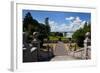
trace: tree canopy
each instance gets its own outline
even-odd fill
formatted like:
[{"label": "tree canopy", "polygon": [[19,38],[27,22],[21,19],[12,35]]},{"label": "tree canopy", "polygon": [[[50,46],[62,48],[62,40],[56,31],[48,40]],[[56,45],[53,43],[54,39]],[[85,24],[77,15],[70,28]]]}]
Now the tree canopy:
[{"label": "tree canopy", "polygon": [[91,32],[91,24],[89,22],[89,24],[86,22],[83,28],[81,28],[75,31],[73,35],[72,36],[73,39],[75,39],[78,45],[78,46],[83,47],[85,45],[83,45],[85,37],[85,35],[87,32]]},{"label": "tree canopy", "polygon": [[28,12],[23,19],[23,32],[27,32],[26,31],[30,34],[29,36],[33,34],[33,32],[38,32],[39,34],[39,36],[37,38],[41,41],[43,41],[44,38],[48,38],[49,33],[50,35],[50,31],[49,20],[48,22],[49,18],[48,17],[44,19],[45,21],[44,25],[43,23],[39,23],[36,19],[33,18],[35,17],[32,17],[30,12]]}]

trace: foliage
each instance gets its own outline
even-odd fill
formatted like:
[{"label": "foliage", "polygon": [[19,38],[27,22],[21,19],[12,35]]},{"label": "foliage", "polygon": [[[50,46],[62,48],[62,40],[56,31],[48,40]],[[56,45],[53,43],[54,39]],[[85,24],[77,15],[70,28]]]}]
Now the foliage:
[{"label": "foliage", "polygon": [[61,40],[67,40],[67,38],[66,37],[54,36],[49,36],[49,39],[52,40],[56,41],[60,39],[58,38],[61,38]]},{"label": "foliage", "polygon": [[46,35],[49,36],[50,34],[51,28],[50,30],[49,20],[48,22],[49,18],[47,18],[49,17],[45,18],[45,27]]},{"label": "foliage", "polygon": [[24,18],[23,21],[23,31],[29,31],[30,32],[38,30],[37,29],[37,25],[39,25],[38,21],[32,18],[31,14],[28,12]]},{"label": "foliage", "polygon": [[54,37],[58,36],[59,37],[63,37],[63,34],[60,32],[52,32],[51,31],[50,36],[54,36]]},{"label": "foliage", "polygon": [[38,32],[39,34],[37,38],[42,42],[41,45],[43,42],[44,37],[45,38],[49,38],[48,37],[50,33],[50,27],[48,22],[48,18],[45,19],[45,24],[39,23],[36,19],[32,19],[34,18],[32,17],[30,12],[28,12],[24,18],[23,21],[23,32],[28,32],[29,34],[29,36],[33,34],[33,32]]},{"label": "foliage", "polygon": [[89,22],[89,24],[85,23],[84,27],[77,30],[76,30],[72,36],[73,39],[75,39],[79,47],[83,47],[85,45],[83,45],[85,37],[86,32],[91,32],[91,26]]}]

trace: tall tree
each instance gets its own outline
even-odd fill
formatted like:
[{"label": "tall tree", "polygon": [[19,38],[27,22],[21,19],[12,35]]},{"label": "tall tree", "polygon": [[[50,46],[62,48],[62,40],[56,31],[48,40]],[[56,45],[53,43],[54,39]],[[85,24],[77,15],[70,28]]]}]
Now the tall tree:
[{"label": "tall tree", "polygon": [[31,26],[33,23],[33,19],[30,12],[28,12],[24,18],[23,21],[23,31],[30,31],[31,27]]},{"label": "tall tree", "polygon": [[[85,37],[85,35],[87,32],[91,32],[91,24],[89,23],[88,25],[87,21],[84,25],[84,27],[77,30],[76,30],[72,36],[73,39],[75,39],[78,45],[78,46],[83,47],[85,45],[83,45]],[[90,35],[90,37],[91,37],[91,36]]]},{"label": "tall tree", "polygon": [[46,31],[48,33],[46,33],[49,37],[50,33],[50,29],[51,31],[49,23],[49,18],[48,17],[46,18],[45,19]]},{"label": "tall tree", "polygon": [[28,12],[25,16],[23,20],[23,31],[28,31],[32,33],[32,32],[37,31],[38,28],[37,28],[39,25],[38,21],[34,19],[33,18],[30,12]]}]

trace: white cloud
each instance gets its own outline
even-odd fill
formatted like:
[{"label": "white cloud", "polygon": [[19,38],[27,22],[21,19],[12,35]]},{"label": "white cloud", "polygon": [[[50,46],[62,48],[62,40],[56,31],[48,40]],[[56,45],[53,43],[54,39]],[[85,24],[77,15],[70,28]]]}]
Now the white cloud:
[{"label": "white cloud", "polygon": [[[61,32],[73,31],[73,32],[80,28],[83,28],[86,21],[83,21],[79,18],[81,17],[70,17],[65,19],[67,20],[71,23],[67,25],[66,23],[58,24],[57,22],[53,21],[50,20],[49,22],[51,29],[52,32],[58,32],[56,31]],[[73,20],[73,21],[72,22],[72,20]]]},{"label": "white cloud", "polygon": [[56,30],[58,27],[58,23],[57,23],[53,21],[49,21],[50,27],[51,27],[51,31],[56,31]]},{"label": "white cloud", "polygon": [[74,21],[71,23],[72,27],[71,30],[74,31],[78,30],[79,28],[83,28],[86,21],[82,21],[79,17],[76,17]]},{"label": "white cloud", "polygon": [[[85,23],[87,22],[85,21],[83,21],[79,18],[81,17],[69,17],[68,21],[71,22],[67,25],[66,23],[58,24],[57,22],[53,21],[50,20],[49,23],[51,28],[51,32],[66,32],[70,31],[73,32],[79,29],[79,28],[83,28]],[[69,33],[68,32],[67,37],[71,37],[73,33]],[[66,17],[66,19],[67,19],[67,18]]]},{"label": "white cloud", "polygon": [[59,32],[69,31],[70,27],[69,29],[69,26],[64,23],[62,24],[58,24],[57,22],[53,21],[49,21],[49,22],[51,29],[52,33],[53,31],[56,32],[58,31]]},{"label": "white cloud", "polygon": [[78,28],[83,28],[85,23],[86,23],[86,21],[82,21],[80,27]]},{"label": "white cloud", "polygon": [[66,17],[65,20],[73,20],[75,18],[71,16],[72,17]]}]

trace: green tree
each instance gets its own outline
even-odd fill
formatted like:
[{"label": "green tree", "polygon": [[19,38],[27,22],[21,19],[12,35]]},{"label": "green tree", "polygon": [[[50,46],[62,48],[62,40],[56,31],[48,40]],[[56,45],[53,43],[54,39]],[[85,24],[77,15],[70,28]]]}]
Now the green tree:
[{"label": "green tree", "polygon": [[[50,34],[50,29],[49,22],[49,18],[45,18],[45,24],[41,23],[39,23],[36,19],[32,19],[34,18],[32,17],[30,12],[28,12],[25,16],[23,20],[23,32],[26,32],[27,31],[29,35],[27,36],[32,36],[33,34],[33,32],[38,32],[39,34],[37,38],[41,41],[41,45],[42,47],[43,43],[44,38],[48,38],[48,37]],[[31,39],[32,41],[32,38]]]},{"label": "green tree", "polygon": [[29,29],[29,28],[33,22],[33,19],[30,13],[28,12],[24,18],[23,21],[23,31],[28,31]]},{"label": "green tree", "polygon": [[47,18],[49,17],[45,18],[45,23],[46,35],[49,36],[50,34],[50,29],[51,31],[49,23],[49,18]]},{"label": "green tree", "polygon": [[77,43],[79,47],[83,47],[85,45],[83,45],[85,37],[86,32],[91,32],[91,24],[89,23],[88,25],[87,22],[86,22],[83,28],[81,28],[75,31],[73,35],[72,34],[72,38],[76,40],[76,44]]},{"label": "green tree", "polygon": [[37,20],[33,19],[30,12],[28,12],[25,16],[23,20],[23,31],[29,31],[27,32],[34,33],[32,32],[37,31],[38,27],[39,24]]}]

